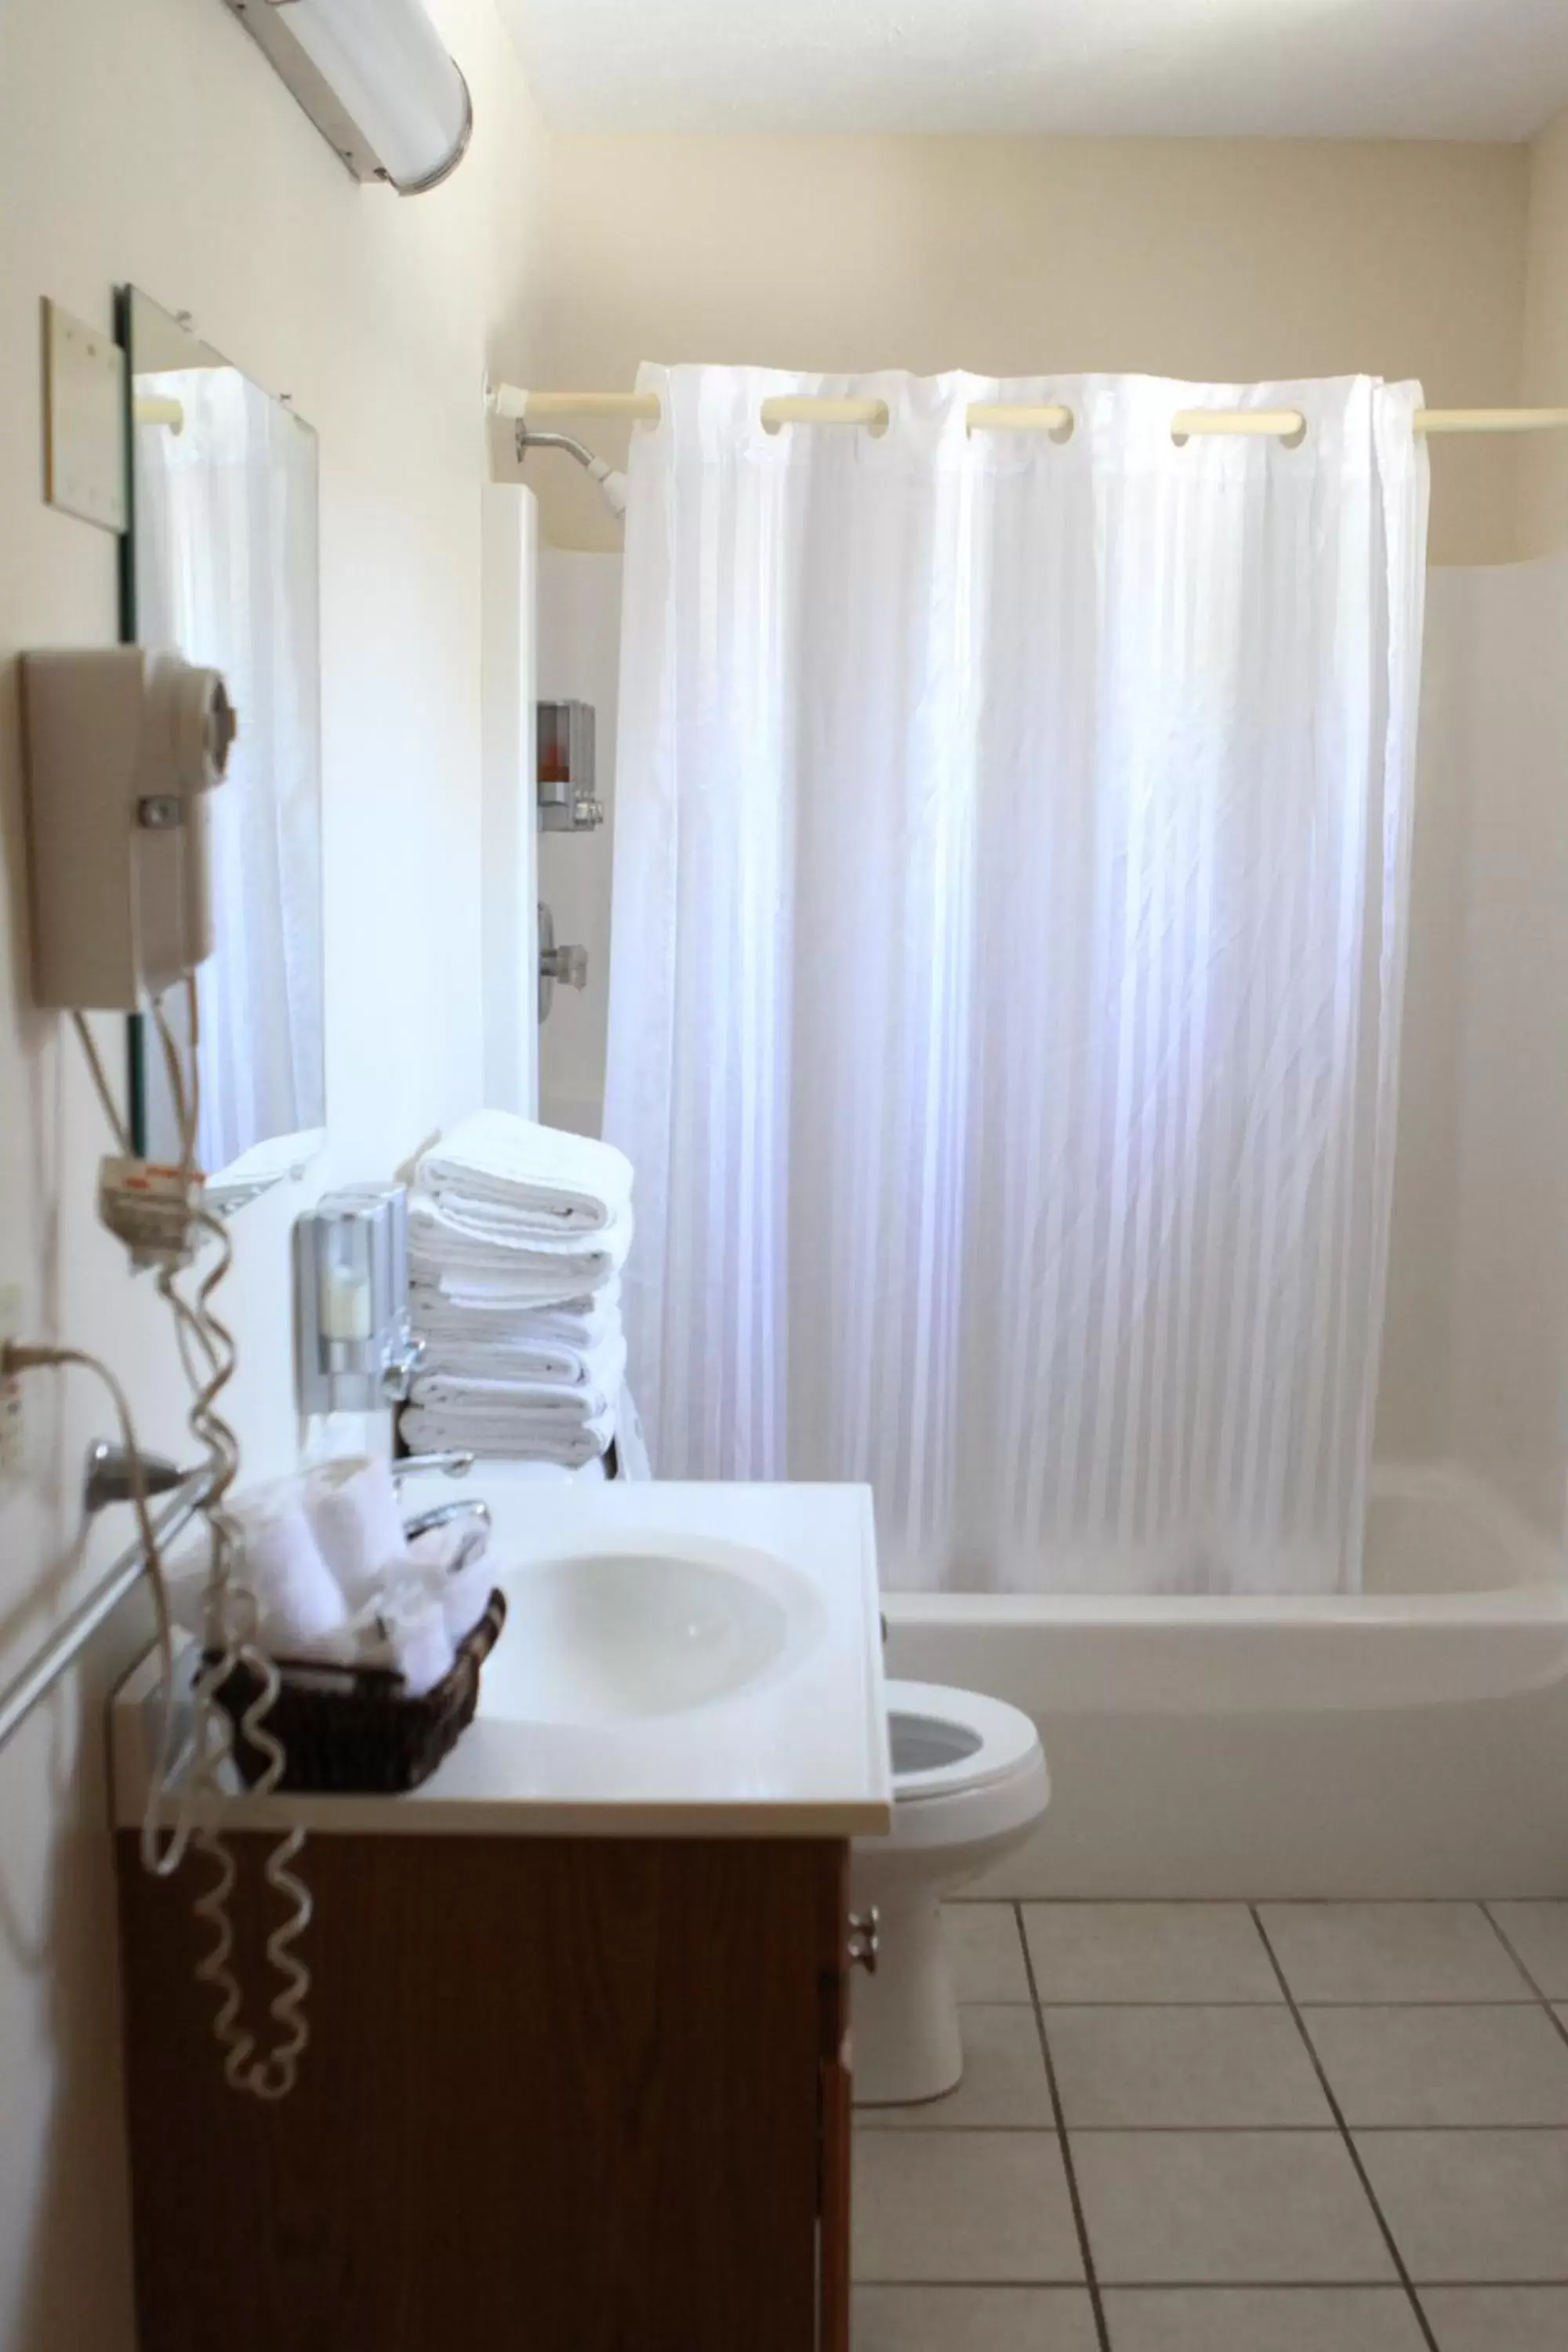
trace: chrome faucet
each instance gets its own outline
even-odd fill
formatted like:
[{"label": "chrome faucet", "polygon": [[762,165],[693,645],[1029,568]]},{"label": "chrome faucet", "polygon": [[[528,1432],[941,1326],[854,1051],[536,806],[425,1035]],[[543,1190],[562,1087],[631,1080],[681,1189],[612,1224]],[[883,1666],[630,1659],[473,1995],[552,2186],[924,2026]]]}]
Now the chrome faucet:
[{"label": "chrome faucet", "polygon": [[479,1497],[464,1497],[434,1507],[404,1521],[405,1537],[411,1541],[433,1530],[465,1521],[471,1523],[449,1564],[448,1575],[457,1576],[489,1548],[492,1518],[489,1507]]},{"label": "chrome faucet", "polygon": [[433,1507],[406,1518],[404,1523],[405,1536],[411,1540],[435,1529],[470,1518],[489,1531],[491,1524],[489,1507],[479,1497],[464,1497]]}]

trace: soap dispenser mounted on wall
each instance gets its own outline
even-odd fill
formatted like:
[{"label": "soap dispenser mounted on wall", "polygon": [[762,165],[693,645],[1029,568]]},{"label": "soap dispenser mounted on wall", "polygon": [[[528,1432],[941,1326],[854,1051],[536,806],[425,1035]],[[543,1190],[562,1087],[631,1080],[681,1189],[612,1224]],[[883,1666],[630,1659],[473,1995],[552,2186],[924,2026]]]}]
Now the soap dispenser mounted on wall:
[{"label": "soap dispenser mounted on wall", "polygon": [[411,1332],[408,1300],[407,1201],[405,1187],[364,1183],[332,1191],[296,1221],[293,1233],[296,1394],[299,1412],[306,1418],[340,1412],[364,1414],[391,1410],[406,1397],[423,1347]]},{"label": "soap dispenser mounted on wall", "polygon": [[595,794],[595,718],[594,707],[581,699],[541,700],[536,706],[536,764],[538,822],[542,831],[590,832],[605,822],[605,804]]},{"label": "soap dispenser mounted on wall", "polygon": [[[540,700],[536,705],[536,787],[539,827],[543,832],[586,833],[605,823],[604,803],[595,794],[595,740],[594,707],[580,699]],[[587,982],[587,950],[582,945],[557,943],[552,909],[542,899],[538,905],[538,1017],[541,1024],[549,1017],[557,983],[583,991]]]}]

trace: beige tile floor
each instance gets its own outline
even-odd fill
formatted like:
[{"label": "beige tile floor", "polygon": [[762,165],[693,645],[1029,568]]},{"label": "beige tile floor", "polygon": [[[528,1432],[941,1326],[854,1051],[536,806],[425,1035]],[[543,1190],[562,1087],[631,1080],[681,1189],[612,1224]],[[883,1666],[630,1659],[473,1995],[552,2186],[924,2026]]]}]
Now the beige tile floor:
[{"label": "beige tile floor", "polygon": [[950,2097],[920,2108],[859,2111],[856,2146],[855,2352],[1568,2352],[1568,1904],[955,1904],[947,1916],[963,2007],[966,2078]]}]

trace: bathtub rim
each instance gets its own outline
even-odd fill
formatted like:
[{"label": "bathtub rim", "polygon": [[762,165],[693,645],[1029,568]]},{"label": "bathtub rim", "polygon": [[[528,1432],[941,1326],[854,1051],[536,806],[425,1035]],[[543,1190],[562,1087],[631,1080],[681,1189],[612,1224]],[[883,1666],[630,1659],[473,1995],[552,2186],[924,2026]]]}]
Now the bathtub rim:
[{"label": "bathtub rim", "polygon": [[1452,1560],[1455,1512],[1469,1523],[1484,1566],[1509,1570],[1512,1580],[1473,1587],[1332,1594],[1174,1595],[884,1591],[881,1603],[889,1630],[889,1672],[909,1678],[967,1685],[1025,1708],[1046,1734],[1054,1714],[1279,1716],[1410,1708],[1515,1698],[1568,1682],[1568,1560],[1468,1472],[1425,1470],[1379,1475],[1378,1499],[1442,1513],[1446,1554]]},{"label": "bathtub rim", "polygon": [[889,1622],[981,1625],[1131,1626],[1152,1630],[1408,1626],[1508,1624],[1557,1626],[1568,1622],[1568,1546],[1554,1546],[1466,1465],[1376,1465],[1369,1502],[1442,1513],[1446,1521],[1467,1520],[1485,1550],[1510,1562],[1514,1571],[1506,1580],[1476,1585],[1405,1590],[1372,1589],[1348,1593],[1146,1594],[1122,1591],[962,1591],[884,1588],[880,1601]]}]

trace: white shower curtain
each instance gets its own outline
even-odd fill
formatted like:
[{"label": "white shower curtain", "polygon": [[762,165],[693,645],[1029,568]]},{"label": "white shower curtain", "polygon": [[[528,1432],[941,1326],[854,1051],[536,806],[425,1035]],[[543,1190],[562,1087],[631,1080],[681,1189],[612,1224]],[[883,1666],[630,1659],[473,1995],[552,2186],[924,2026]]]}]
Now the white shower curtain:
[{"label": "white shower curtain", "polygon": [[[1358,1572],[1386,1265],[1425,553],[1426,467],[1411,426],[1419,390],[1363,379],[1234,387],[1136,379],[805,378],[745,369],[646,369],[664,421],[636,437],[626,545],[606,1130],[637,1165],[638,1238],[626,1282],[633,1371],[660,1476],[869,1479],[889,1584],[987,1590],[1306,1591],[1353,1587]],[[784,392],[879,394],[888,431],[761,426],[762,399]],[[1300,408],[1302,443],[1232,436],[1172,441],[1173,412],[1200,405]],[[1065,403],[1070,437],[965,432],[966,404],[977,399]]]}]

